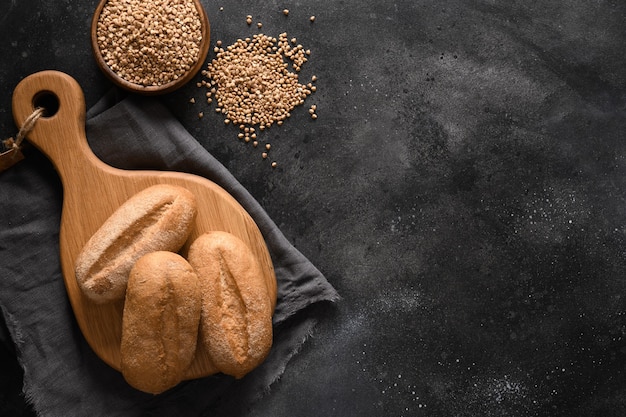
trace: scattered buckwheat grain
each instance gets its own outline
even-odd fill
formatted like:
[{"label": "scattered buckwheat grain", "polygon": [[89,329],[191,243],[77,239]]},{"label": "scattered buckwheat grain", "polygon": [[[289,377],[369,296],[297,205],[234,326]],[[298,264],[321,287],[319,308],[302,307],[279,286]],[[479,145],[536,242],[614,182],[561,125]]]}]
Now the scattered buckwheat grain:
[{"label": "scattered buckwheat grain", "polygon": [[[207,87],[207,103],[211,100],[216,103],[216,113],[222,113],[228,122],[239,128],[236,136],[245,143],[252,142],[252,146],[256,148],[259,143],[257,132],[263,132],[275,124],[281,126],[296,106],[301,106],[311,94],[313,85],[300,83],[298,73],[307,61],[309,52],[294,38],[290,39],[285,32],[275,38],[260,33],[253,36],[237,40],[229,46],[223,46],[221,41],[216,42],[214,58],[201,73],[208,81],[203,82]],[[267,159],[271,144],[265,143],[261,158]],[[252,15],[247,15],[247,22],[252,20]],[[276,167],[276,161],[271,166]]]},{"label": "scattered buckwheat grain", "polygon": [[290,47],[287,34],[283,33],[277,39],[261,34],[254,35],[252,38],[240,39],[226,48],[220,48],[215,57],[208,65],[205,74],[215,86],[209,91],[216,101],[217,106],[225,110],[225,115],[238,125],[247,126],[258,126],[262,130],[287,118],[294,107],[303,104],[305,99],[311,94],[311,89],[306,85],[299,83],[297,73],[290,72],[284,59],[291,60],[293,68],[300,68],[307,60],[301,47]]}]

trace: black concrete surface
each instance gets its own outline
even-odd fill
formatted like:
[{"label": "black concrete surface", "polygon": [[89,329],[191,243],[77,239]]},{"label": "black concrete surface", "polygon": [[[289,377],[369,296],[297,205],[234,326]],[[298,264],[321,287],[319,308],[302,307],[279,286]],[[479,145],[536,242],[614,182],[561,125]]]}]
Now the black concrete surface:
[{"label": "black concrete surface", "polygon": [[[258,200],[291,241],[320,268],[342,296],[263,401],[241,415],[258,416],[626,416],[626,70],[626,3],[618,1],[415,1],[295,0],[256,2],[203,2],[210,18],[212,39],[228,44],[259,31],[275,37],[285,30],[313,53],[301,72],[302,80],[317,74],[317,91],[284,125],[265,132],[261,140],[272,143],[271,156],[280,165],[273,171],[256,150],[237,141],[235,130],[201,100],[205,91],[193,84],[163,99],[196,138],[227,167]],[[88,107],[110,88],[91,58],[88,31],[95,2],[13,0],[0,3],[0,131],[6,137],[15,134],[10,105],[11,91],[21,78],[44,68],[66,71],[83,85]],[[17,394],[21,377],[10,346],[2,351],[1,415],[24,415]],[[246,14],[263,23],[262,30],[245,25]],[[316,103],[319,119],[311,120],[306,109]]]}]

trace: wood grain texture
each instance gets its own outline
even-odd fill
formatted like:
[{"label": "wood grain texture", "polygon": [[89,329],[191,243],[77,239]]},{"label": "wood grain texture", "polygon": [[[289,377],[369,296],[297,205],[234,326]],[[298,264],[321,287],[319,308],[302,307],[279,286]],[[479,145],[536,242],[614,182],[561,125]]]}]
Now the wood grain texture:
[{"label": "wood grain texture", "polygon": [[[121,204],[137,192],[152,185],[164,183],[182,186],[194,193],[198,202],[198,213],[192,233],[181,252],[184,257],[191,242],[203,233],[214,230],[226,231],[237,236],[247,243],[261,263],[264,276],[275,295],[276,281],[272,262],[262,234],[251,217],[232,196],[219,186],[205,178],[185,173],[158,171],[131,171],[114,168],[100,161],[88,146],[85,134],[85,104],[82,90],[76,81],[68,75],[57,71],[43,71],[27,77],[18,84],[13,95],[13,116],[18,127],[33,112],[36,103],[47,97],[58,100],[58,110],[39,119],[27,139],[49,157],[59,174],[63,185],[64,196],[60,229],[60,258],[66,289],[79,326],[88,343],[100,358],[119,371],[120,357],[121,323],[123,302],[112,305],[97,305],[86,298],[79,289],[74,272],[75,260],[80,250],[90,237]],[[186,379],[203,377],[217,372],[200,343],[196,356],[186,375]]]}]

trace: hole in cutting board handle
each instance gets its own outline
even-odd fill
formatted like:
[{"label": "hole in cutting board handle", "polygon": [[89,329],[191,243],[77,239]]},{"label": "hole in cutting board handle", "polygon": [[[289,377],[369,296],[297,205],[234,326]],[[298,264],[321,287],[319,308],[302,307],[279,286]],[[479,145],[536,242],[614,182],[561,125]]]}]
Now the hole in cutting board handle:
[{"label": "hole in cutting board handle", "polygon": [[59,100],[56,94],[50,91],[41,91],[34,96],[33,100],[33,104],[34,108],[42,107],[44,110],[42,117],[52,117],[58,112],[59,108]]}]

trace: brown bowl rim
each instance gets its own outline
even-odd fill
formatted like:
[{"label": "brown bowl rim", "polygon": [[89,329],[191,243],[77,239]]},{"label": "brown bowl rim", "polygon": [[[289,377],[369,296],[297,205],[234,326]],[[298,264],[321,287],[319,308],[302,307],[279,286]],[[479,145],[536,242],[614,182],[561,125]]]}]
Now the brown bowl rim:
[{"label": "brown bowl rim", "polygon": [[176,90],[189,82],[199,71],[203,67],[210,45],[210,24],[204,8],[199,0],[193,0],[195,6],[200,16],[202,40],[200,46],[200,51],[196,63],[181,77],[166,84],[155,86],[146,86],[130,82],[117,75],[105,62],[101,53],[97,40],[97,24],[101,13],[108,0],[101,0],[98,5],[92,18],[91,25],[91,41],[92,49],[97,65],[108,79],[120,87],[128,91],[135,92],[144,95],[152,95],[165,94]]}]

